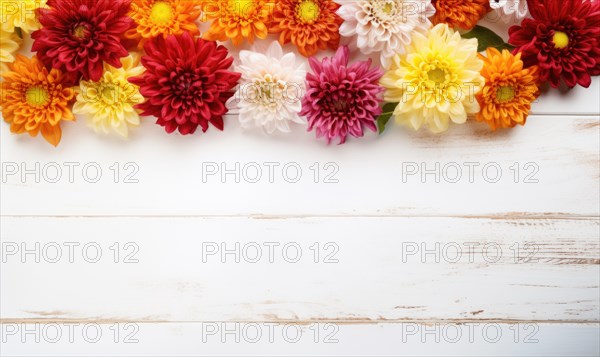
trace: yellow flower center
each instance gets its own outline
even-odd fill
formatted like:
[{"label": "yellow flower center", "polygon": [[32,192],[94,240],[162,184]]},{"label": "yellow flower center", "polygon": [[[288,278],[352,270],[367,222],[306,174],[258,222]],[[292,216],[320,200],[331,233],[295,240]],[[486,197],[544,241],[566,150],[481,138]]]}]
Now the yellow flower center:
[{"label": "yellow flower center", "polygon": [[555,47],[559,49],[563,49],[569,45],[569,38],[567,34],[563,32],[559,31],[555,31],[552,41],[553,41]]},{"label": "yellow flower center", "polygon": [[508,102],[513,100],[516,94],[514,88],[510,86],[502,86],[497,89],[496,94],[496,98],[498,102],[503,103]]},{"label": "yellow flower center", "polygon": [[395,7],[393,2],[387,1],[389,2],[386,2],[382,10],[383,10],[384,13],[389,15],[390,14],[391,14]]},{"label": "yellow flower center", "polygon": [[296,15],[298,19],[304,23],[312,23],[317,20],[320,14],[320,9],[318,3],[312,0],[304,0],[297,5],[296,11]]},{"label": "yellow flower center", "polygon": [[440,68],[436,68],[427,72],[428,79],[436,83],[441,84],[445,82],[446,78],[446,72]]},{"label": "yellow flower center", "polygon": [[159,1],[154,3],[152,7],[150,17],[151,21],[157,24],[166,24],[170,22],[173,17],[174,13],[173,9],[169,3]]},{"label": "yellow flower center", "polygon": [[77,26],[73,29],[73,36],[77,38],[78,39],[82,39],[86,37],[88,33],[87,28],[81,25]]},{"label": "yellow flower center", "polygon": [[117,97],[118,93],[118,88],[111,84],[105,84],[101,89],[101,94],[104,100],[109,103],[113,103],[118,101],[120,99]]},{"label": "yellow flower center", "polygon": [[[400,0],[371,0],[369,3],[371,7],[371,16],[373,16],[372,21],[386,23],[390,21],[395,21],[399,19],[394,20],[397,16],[400,11],[397,2]],[[402,19],[403,22],[407,19]]]},{"label": "yellow flower center", "polygon": [[286,86],[285,82],[278,79],[267,73],[262,79],[255,80],[254,82],[257,93],[258,100],[262,105],[269,106],[276,105],[279,100],[283,97],[283,91],[285,90]]},{"label": "yellow flower center", "polygon": [[248,18],[254,8],[254,1],[252,0],[233,0],[232,3],[233,8],[233,12],[239,17],[244,18]]},{"label": "yellow flower center", "polygon": [[44,106],[48,104],[50,100],[50,96],[49,92],[45,88],[38,86],[34,86],[29,88],[28,88],[25,94],[26,100],[27,103],[32,106]]}]

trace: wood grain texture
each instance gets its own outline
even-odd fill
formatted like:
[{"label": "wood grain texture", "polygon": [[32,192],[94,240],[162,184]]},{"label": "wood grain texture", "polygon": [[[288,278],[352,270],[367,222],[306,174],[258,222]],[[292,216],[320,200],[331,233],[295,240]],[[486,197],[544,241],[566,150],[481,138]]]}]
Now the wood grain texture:
[{"label": "wood grain texture", "polygon": [[[357,217],[272,219],[230,218],[18,218],[2,217],[3,269],[1,275],[2,319],[117,321],[335,321],[372,322],[461,320],[474,321],[599,322],[599,300],[600,248],[598,219],[555,219],[361,218]],[[86,262],[85,257],[96,258],[96,248],[83,254],[83,245],[95,243],[103,255],[97,263]],[[40,245],[40,263],[36,263],[34,254],[20,256],[25,249],[34,249],[37,241]],[[65,242],[80,242],[73,255],[73,263],[69,262]],[[53,264],[56,245],[63,246],[61,259]],[[220,255],[226,249],[235,250],[238,243],[239,264],[233,254]],[[9,255],[8,244],[17,245],[21,251]],[[280,244],[269,254],[269,242]],[[114,252],[115,242],[119,243],[117,263]],[[125,263],[127,257],[138,259],[137,263]],[[137,249],[127,247],[126,243],[134,244]]]},{"label": "wood grain texture", "polygon": [[[1,215],[91,216],[98,215],[332,215],[477,216],[524,214],[597,216],[600,211],[600,138],[600,117],[533,116],[526,127],[491,134],[483,124],[456,126],[443,136],[434,136],[424,132],[414,133],[395,126],[381,137],[375,135],[340,146],[329,146],[315,140],[312,133],[267,138],[243,132],[234,124],[224,133],[210,130],[205,136],[183,137],[165,135],[159,126],[145,126],[128,142],[96,136],[81,124],[65,128],[65,142],[55,151],[39,140],[11,137],[3,125],[1,145],[4,179],[2,185]],[[133,177],[138,183],[123,183],[134,168],[125,169],[125,163],[133,163],[139,170]],[[88,176],[83,175],[85,165],[95,165],[103,171],[98,183],[90,183],[85,180],[96,178],[95,166],[88,167]],[[25,169],[37,171],[40,176],[38,184],[33,174],[22,175]],[[115,184],[115,171],[111,170],[115,162],[119,162],[119,176]],[[73,183],[69,182],[69,162],[74,164]],[[53,166],[59,166],[62,176],[53,184],[57,171]],[[426,169],[439,173],[438,183],[434,174],[423,175]],[[315,176],[314,163],[319,163],[319,177]],[[266,163],[274,164],[272,177]],[[257,165],[261,175],[254,184],[258,172]],[[227,169],[239,174],[225,173]]]}]

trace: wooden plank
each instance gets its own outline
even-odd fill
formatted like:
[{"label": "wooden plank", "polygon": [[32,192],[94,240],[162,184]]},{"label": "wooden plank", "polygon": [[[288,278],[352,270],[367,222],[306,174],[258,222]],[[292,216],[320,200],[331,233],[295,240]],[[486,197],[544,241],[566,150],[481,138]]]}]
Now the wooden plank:
[{"label": "wooden plank", "polygon": [[[368,322],[418,320],[422,321],[454,319],[572,322],[598,322],[600,293],[598,282],[600,271],[599,219],[493,219],[439,218],[304,218],[282,219],[222,218],[26,218],[2,217],[1,315],[3,319],[109,319],[143,321],[342,321]],[[37,250],[40,262],[35,262],[35,253],[20,254],[27,250]]]},{"label": "wooden plank", "polygon": [[532,114],[541,115],[566,115],[577,114],[594,116],[600,114],[600,103],[596,98],[600,98],[600,81],[597,77],[593,77],[591,86],[589,88],[577,87],[569,90],[564,88],[558,89],[554,89],[547,85],[542,87],[542,95],[532,106]]},{"label": "wooden plank", "polygon": [[[379,324],[277,324],[251,323],[229,324],[212,322],[208,323],[97,324],[89,323],[70,327],[60,324],[2,324],[7,342],[3,344],[3,355],[10,356],[246,356],[320,356],[328,355],[345,356],[564,356],[598,356],[599,350],[598,324],[511,324],[490,322],[478,324],[457,324],[449,323],[433,324],[401,323]],[[55,331],[61,332],[60,340],[56,338]],[[101,331],[101,335],[96,338],[96,331]],[[30,331],[28,335],[24,335],[25,328]],[[39,336],[39,344],[33,341]],[[73,336],[71,343],[68,336]]]},{"label": "wooden plank", "polygon": [[491,134],[483,124],[456,126],[443,136],[410,132],[394,126],[380,138],[375,135],[340,146],[328,146],[313,138],[313,133],[297,132],[291,135],[269,138],[241,131],[230,116],[226,132],[210,131],[205,135],[186,137],[167,135],[157,125],[145,125],[131,141],[95,136],[81,123],[65,126],[65,143],[55,150],[40,140],[11,136],[3,125],[0,145],[2,156],[2,215],[284,215],[323,215],[484,216],[529,214],[558,216],[567,215],[597,216],[600,211],[600,117],[532,117],[527,127]]}]

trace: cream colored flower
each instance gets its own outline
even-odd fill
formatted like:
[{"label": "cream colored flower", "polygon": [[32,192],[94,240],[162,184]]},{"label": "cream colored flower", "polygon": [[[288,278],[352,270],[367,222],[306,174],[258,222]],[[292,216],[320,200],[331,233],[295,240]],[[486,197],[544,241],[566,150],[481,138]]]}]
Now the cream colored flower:
[{"label": "cream colored flower", "polygon": [[274,40],[264,54],[252,51],[240,51],[240,64],[235,66],[235,71],[242,74],[239,84],[239,88],[233,97],[228,100],[227,107],[239,111],[239,119],[242,127],[246,129],[255,127],[263,129],[268,135],[276,131],[289,132],[291,122],[302,124],[306,121],[300,118],[299,113],[302,109],[301,98],[305,91],[305,83],[306,73],[305,64],[292,52],[284,54],[282,48],[278,42]]},{"label": "cream colored flower", "polygon": [[129,77],[138,76],[144,72],[144,67],[140,66],[138,55],[134,54],[121,59],[123,67],[118,69],[104,63],[104,73],[99,82],[81,81],[79,94],[73,108],[74,113],[86,116],[88,124],[97,132],[101,132],[107,134],[112,130],[124,137],[128,137],[128,128],[140,126],[140,117],[134,106],[145,101],[137,86],[128,82]]},{"label": "cream colored flower", "polygon": [[483,60],[479,59],[477,49],[478,43],[476,39],[462,39],[460,35],[445,24],[439,24],[432,29],[427,37],[419,33],[415,33],[406,54],[394,56],[392,65],[380,82],[386,89],[384,96],[385,102],[399,102],[394,113],[397,122],[417,130],[425,125],[433,132],[438,133],[447,130],[451,121],[457,124],[465,123],[468,114],[477,114],[480,108],[475,95],[480,92],[485,82],[480,73],[483,66]]},{"label": "cream colored flower", "polygon": [[1,75],[9,70],[7,64],[9,63],[13,63],[16,59],[14,55],[18,50],[22,42],[20,38],[17,34],[6,31],[0,28],[0,75]]},{"label": "cream colored flower", "polygon": [[405,46],[410,44],[412,34],[416,32],[425,34],[432,25],[428,18],[435,14],[435,9],[430,0],[336,0],[341,6],[336,13],[345,21],[340,27],[340,35],[347,37],[352,37],[360,51],[365,54],[380,53],[380,60],[384,67],[388,66],[393,55],[397,53],[404,53]]},{"label": "cream colored flower", "polygon": [[36,10],[42,8],[46,8],[47,0],[0,0],[0,18],[2,22],[1,26],[5,31],[14,32],[15,27],[20,27],[25,33],[30,33],[42,27],[37,18]]}]

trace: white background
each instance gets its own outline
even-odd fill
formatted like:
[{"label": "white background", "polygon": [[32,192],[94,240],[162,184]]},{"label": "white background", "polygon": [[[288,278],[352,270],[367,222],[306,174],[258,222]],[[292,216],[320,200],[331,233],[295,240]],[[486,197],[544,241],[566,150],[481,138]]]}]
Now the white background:
[{"label": "white background", "polygon": [[[264,136],[259,132],[242,132],[234,114],[226,116],[224,133],[212,128],[207,133],[190,136],[168,135],[148,117],[128,140],[94,134],[83,121],[63,124],[63,140],[56,150],[39,138],[11,135],[5,122],[0,128],[3,175],[16,166],[20,172],[3,177],[1,188],[1,236],[3,251],[0,276],[3,355],[436,355],[599,355],[600,257],[599,189],[600,171],[600,84],[596,77],[589,89],[546,91],[534,107],[525,127],[491,133],[485,125],[470,121],[441,135],[409,131],[391,123],[383,136],[372,133],[341,146],[324,144],[298,125],[291,135]],[[215,165],[233,169],[240,164],[239,183],[234,175],[207,175],[206,169]],[[439,175],[406,175],[407,168],[434,169],[439,164]],[[287,164],[303,170],[295,184],[293,167],[285,176],[281,169]],[[239,264],[234,254],[220,255],[222,248],[233,249],[239,244]],[[252,184],[256,165],[262,168],[262,179]],[[39,172],[39,180],[32,174],[21,176],[23,167]],[[78,165],[70,183],[68,165]],[[271,183],[267,164],[276,165]],[[91,183],[98,167],[102,170],[97,183]],[[57,166],[63,175],[54,183]],[[491,24],[505,33],[506,26]],[[24,248],[38,252],[23,255]]]}]

